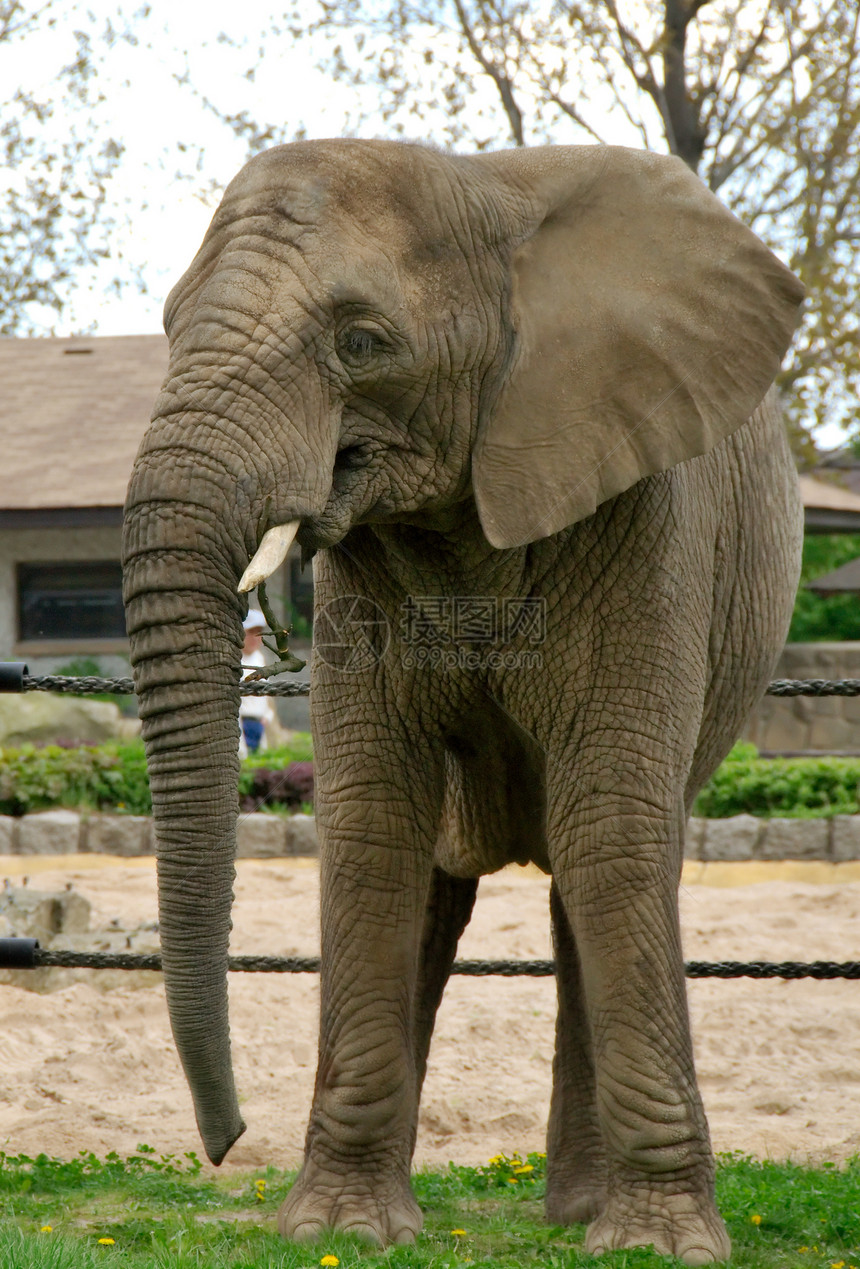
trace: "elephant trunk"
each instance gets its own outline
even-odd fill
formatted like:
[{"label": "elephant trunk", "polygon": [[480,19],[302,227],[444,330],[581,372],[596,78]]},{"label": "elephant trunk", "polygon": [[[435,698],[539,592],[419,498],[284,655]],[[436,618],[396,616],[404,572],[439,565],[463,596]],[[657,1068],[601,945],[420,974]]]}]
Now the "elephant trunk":
[{"label": "elephant trunk", "polygon": [[130,498],[124,533],[125,592],[128,629],[151,785],[158,861],[159,915],[165,987],[174,1037],[193,1097],[197,1121],[207,1155],[217,1165],[244,1129],[231,1069],[226,980],[237,816],[239,666],[241,654],[241,601],[217,567],[212,552],[215,523],[196,549],[182,540],[181,526],[189,521],[189,508],[181,503],[133,506]]},{"label": "elephant trunk", "polygon": [[264,526],[267,484],[263,459],[249,468],[250,444],[241,448],[245,463],[216,464],[210,454],[175,444],[177,431],[186,439],[196,423],[186,416],[169,428],[159,419],[143,443],[129,487],[124,525],[123,560],[127,627],[151,785],[158,865],[159,913],[165,987],[173,1034],[193,1097],[198,1125],[207,1155],[217,1165],[244,1129],[232,1073],[227,1002],[227,974],[238,803],[238,718],[242,625],[247,600],[235,588]]}]

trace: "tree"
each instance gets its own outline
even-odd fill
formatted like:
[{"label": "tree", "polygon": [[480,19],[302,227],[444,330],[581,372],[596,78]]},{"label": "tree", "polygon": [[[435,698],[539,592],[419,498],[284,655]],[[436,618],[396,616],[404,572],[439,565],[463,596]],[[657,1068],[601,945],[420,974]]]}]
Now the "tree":
[{"label": "tree", "polygon": [[[105,131],[99,116],[104,97],[97,86],[97,47],[103,52],[130,34],[111,20],[98,32],[92,14],[75,14],[79,28],[63,33],[61,19],[69,13],[59,0],[0,0],[0,45],[5,93],[0,93],[0,163],[8,177],[0,194],[0,336],[45,333],[68,307],[72,283],[109,256],[111,220],[106,213],[106,189],[123,151],[120,141]],[[50,85],[39,95],[20,86],[10,88],[28,36],[54,29],[60,63]]]},{"label": "tree", "polygon": [[414,137],[428,134],[448,145],[616,142],[677,154],[742,218],[791,264],[809,289],[805,321],[780,379],[798,453],[808,461],[815,456],[810,437],[824,422],[860,429],[860,325],[856,314],[857,270],[854,262],[860,240],[860,8],[853,0],[321,0],[319,16],[311,24],[298,8],[273,33],[287,40],[309,31],[325,41],[324,63],[332,75],[376,90],[379,111],[389,131]]}]

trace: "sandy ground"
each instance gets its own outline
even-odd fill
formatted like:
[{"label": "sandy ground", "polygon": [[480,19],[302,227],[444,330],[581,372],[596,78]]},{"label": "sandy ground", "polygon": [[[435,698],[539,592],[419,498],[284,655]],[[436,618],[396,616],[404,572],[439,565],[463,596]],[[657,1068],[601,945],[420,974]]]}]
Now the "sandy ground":
[{"label": "sandy ground", "polygon": [[[128,1152],[144,1141],[161,1153],[200,1150],[186,1086],[173,1048],[160,984],[99,990],[97,974],[45,996],[10,986],[0,987],[0,1150],[70,1156],[81,1149]],[[699,1077],[716,1149],[746,1151],[762,1157],[842,1160],[860,1149],[860,982],[734,981],[691,981],[689,989]],[[543,1150],[553,1050],[554,988],[552,980],[452,979],[440,1011],[422,1105],[416,1157],[418,1164],[479,1163],[498,1151]],[[695,865],[686,870],[682,898],[685,952],[688,959],[860,959],[860,865]],[[237,1081],[248,1128],[224,1167],[293,1166],[299,1162],[314,1073],[319,988],[314,976],[234,975],[229,983]],[[237,953],[312,954],[317,950],[318,870],[312,860],[240,862],[233,947]],[[463,957],[540,958],[550,956],[546,878],[515,868],[483,880],[473,921],[460,944]],[[34,887],[61,890],[69,881],[92,901],[94,929],[116,918],[131,925],[156,917],[153,861],[80,856],[57,860],[0,859],[0,877],[30,872]]]}]

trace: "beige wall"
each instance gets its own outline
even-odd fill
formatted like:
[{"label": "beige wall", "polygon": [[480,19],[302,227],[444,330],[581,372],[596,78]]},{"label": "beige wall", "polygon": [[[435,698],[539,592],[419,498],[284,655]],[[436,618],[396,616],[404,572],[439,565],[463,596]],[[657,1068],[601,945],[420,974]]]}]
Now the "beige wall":
[{"label": "beige wall", "polygon": [[15,569],[18,563],[53,563],[88,560],[97,561],[119,561],[121,550],[121,527],[52,529],[7,529],[0,532],[0,659],[27,660],[32,673],[48,673],[74,656],[96,655],[106,674],[129,674],[125,640],[96,641],[98,646],[77,641],[57,646],[51,653],[36,651],[17,642],[17,595]]},{"label": "beige wall", "polygon": [[[56,645],[49,651],[42,646],[21,645],[17,639],[17,594],[15,568],[18,563],[57,563],[71,561],[120,561],[122,529],[118,526],[74,529],[8,529],[0,532],[0,660],[25,660],[33,674],[49,673],[74,657],[96,656],[105,674],[126,676],[130,673],[126,640],[76,641]],[[271,579],[268,590],[279,617],[285,600],[289,595],[289,574],[286,566]]]}]

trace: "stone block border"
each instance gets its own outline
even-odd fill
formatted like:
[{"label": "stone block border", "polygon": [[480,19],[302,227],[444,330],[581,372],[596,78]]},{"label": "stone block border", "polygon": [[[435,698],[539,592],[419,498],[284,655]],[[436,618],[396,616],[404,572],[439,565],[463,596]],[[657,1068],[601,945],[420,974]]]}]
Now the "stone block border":
[{"label": "stone block border", "polygon": [[[0,854],[23,855],[55,855],[79,853],[97,853],[128,857],[154,854],[152,819],[146,816],[100,814],[84,815],[65,810],[54,810],[18,817],[0,816]],[[239,821],[237,858],[259,858],[317,856],[318,850],[314,817],[302,814],[284,816],[256,813],[241,816]]]},{"label": "stone block border", "polygon": [[828,819],[763,819],[744,814],[723,819],[691,819],[688,824],[685,858],[704,861],[787,860],[809,860],[839,863],[860,860],[860,816],[838,816]]},{"label": "stone block border", "polygon": [[[860,816],[837,816],[831,819],[760,819],[745,814],[725,819],[691,819],[688,824],[686,858],[705,862],[784,859],[841,862],[860,860]],[[0,854],[39,855],[98,853],[129,857],[154,854],[151,817],[102,814],[83,815],[63,809],[32,814],[20,818],[0,816]],[[300,814],[283,816],[255,813],[239,817],[237,858],[269,858],[319,855],[314,816]]]}]

